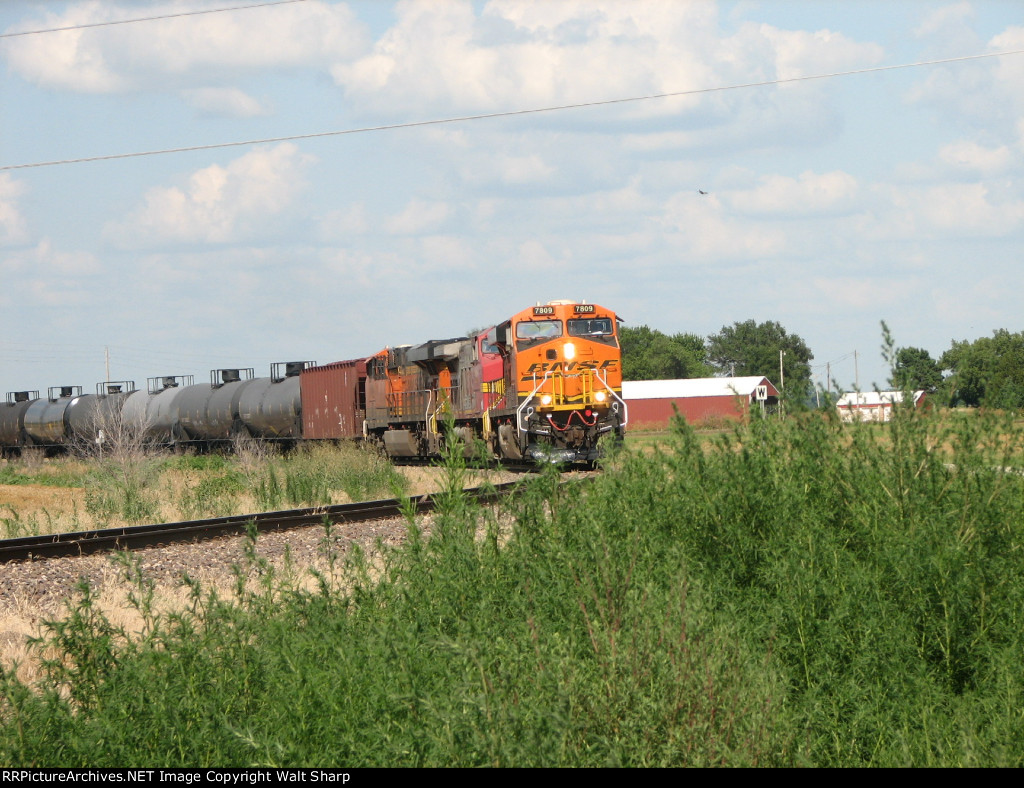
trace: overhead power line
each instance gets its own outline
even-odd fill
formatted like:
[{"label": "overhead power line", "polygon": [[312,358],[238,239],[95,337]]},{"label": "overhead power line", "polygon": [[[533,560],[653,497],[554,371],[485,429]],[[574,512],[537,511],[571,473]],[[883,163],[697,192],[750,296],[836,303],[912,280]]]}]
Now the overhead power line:
[{"label": "overhead power line", "polygon": [[269,1],[245,5],[214,9],[199,10],[136,18],[89,23],[52,28],[0,34],[0,39],[59,32],[151,21],[243,10],[270,6],[303,2],[308,0],[267,0]]},{"label": "overhead power line", "polygon": [[113,154],[0,166],[0,171],[23,169],[209,150],[373,132],[385,131],[543,113],[703,94],[863,74],[1005,56],[1024,54],[1024,49],[1013,50],[844,71],[714,87],[694,89],[639,96],[461,116],[284,136]]}]

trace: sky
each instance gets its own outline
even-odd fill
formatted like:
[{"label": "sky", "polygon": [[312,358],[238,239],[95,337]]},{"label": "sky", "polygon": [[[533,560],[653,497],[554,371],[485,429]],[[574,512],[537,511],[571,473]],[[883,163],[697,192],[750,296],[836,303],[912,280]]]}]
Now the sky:
[{"label": "sky", "polygon": [[93,393],[96,383],[176,374],[206,381],[212,368],[252,367],[262,377],[276,361],[328,362],[370,355],[383,347],[456,336],[500,322],[526,307],[556,299],[587,300],[614,309],[627,325],[708,336],[743,320],[776,321],[811,347],[814,380],[825,386],[827,371],[842,388],[887,386],[881,326],[885,320],[897,346],[926,348],[936,360],[954,342],[1024,328],[1024,6],[1018,0],[932,1],[492,0],[298,1],[198,14],[267,0],[2,0],[0,15],[0,393],[76,384]]}]

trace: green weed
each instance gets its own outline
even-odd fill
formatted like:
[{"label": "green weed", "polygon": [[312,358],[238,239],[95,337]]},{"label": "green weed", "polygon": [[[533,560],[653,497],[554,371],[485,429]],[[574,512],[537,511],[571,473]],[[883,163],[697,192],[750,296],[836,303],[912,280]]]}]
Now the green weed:
[{"label": "green weed", "polygon": [[[0,763],[105,766],[154,761],[164,765],[285,766],[316,764],[358,766],[1020,766],[1022,762],[1024,617],[1024,477],[1005,470],[1024,447],[1020,436],[996,413],[959,420],[901,409],[888,425],[845,425],[822,415],[750,421],[707,439],[679,422],[668,439],[639,453],[626,447],[609,456],[604,473],[591,483],[561,487],[553,469],[522,485],[502,509],[482,509],[460,491],[466,469],[456,441],[446,456],[447,483],[428,525],[407,506],[408,541],[373,560],[356,549],[334,557],[311,593],[259,559],[252,542],[231,599],[219,599],[188,579],[193,601],[186,611],[155,615],[142,577],[132,579],[147,625],[131,637],[108,624],[85,589],[65,624],[53,624],[41,644],[55,655],[38,686],[25,687],[8,672],[0,675]],[[303,457],[268,474],[285,497],[287,474],[333,461]],[[325,550],[336,544],[327,527]]]}]

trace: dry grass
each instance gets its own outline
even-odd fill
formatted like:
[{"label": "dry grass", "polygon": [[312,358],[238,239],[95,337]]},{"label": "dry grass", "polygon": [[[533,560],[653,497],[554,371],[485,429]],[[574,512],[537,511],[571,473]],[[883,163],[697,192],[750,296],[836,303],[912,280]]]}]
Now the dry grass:
[{"label": "dry grass", "polygon": [[[45,621],[62,619],[66,614],[66,594],[11,594],[0,595],[0,666],[18,665],[17,675],[27,682],[38,675],[38,654],[29,650],[26,640],[42,635]],[[93,527],[84,508],[85,489],[35,485],[0,485],[0,519],[15,511],[20,520],[50,524],[54,533]],[[187,556],[186,551],[204,551],[204,547],[183,546],[163,551],[168,557],[163,562],[177,567],[176,571],[158,571],[154,597],[156,611],[181,610],[190,603],[189,592],[179,577],[185,570],[207,590],[229,599],[234,592],[235,580],[230,561],[216,560],[209,552]],[[113,625],[129,633],[140,631],[144,622],[129,600],[123,570],[105,556],[76,559],[95,590],[97,606]],[[276,572],[293,572],[292,583],[310,591],[318,584],[310,569],[329,575],[331,565],[317,550],[324,533],[312,528],[306,537],[287,536],[294,543],[309,543],[291,568],[286,565],[283,548],[276,545],[287,537],[275,533],[261,537],[258,544],[273,554],[269,559]],[[195,485],[202,472],[167,470],[160,479],[165,501],[161,506],[162,516],[169,522],[184,519],[177,503],[186,489]],[[415,496],[432,493],[440,489],[443,470],[436,467],[399,467],[407,482],[408,495]],[[385,536],[385,542],[396,542],[403,525],[385,533],[371,526],[364,538],[357,538],[368,557],[375,558],[377,536]],[[467,485],[475,486],[488,481],[496,484],[511,480],[515,475],[497,471],[472,471],[467,474]],[[241,494],[228,515],[258,511],[253,495]],[[334,546],[342,551],[349,540],[344,538]],[[50,582],[46,572],[40,572],[40,584]],[[243,549],[236,547],[235,560],[241,562]],[[341,492],[336,503],[349,502]]]}]

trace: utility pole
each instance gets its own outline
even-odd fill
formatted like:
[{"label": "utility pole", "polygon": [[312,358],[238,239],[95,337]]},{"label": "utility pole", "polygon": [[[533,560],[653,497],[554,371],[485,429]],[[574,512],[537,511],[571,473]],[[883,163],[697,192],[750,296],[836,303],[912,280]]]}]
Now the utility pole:
[{"label": "utility pole", "polygon": [[[783,358],[785,355],[785,350],[780,350],[779,356],[780,374],[780,394],[782,394],[784,389],[784,375]],[[782,402],[780,397],[779,410],[781,420],[783,412]]]},{"label": "utility pole", "polygon": [[110,362],[109,347],[105,345],[105,375],[106,373],[105,381],[111,381],[110,370]]}]

